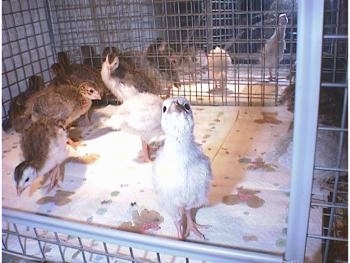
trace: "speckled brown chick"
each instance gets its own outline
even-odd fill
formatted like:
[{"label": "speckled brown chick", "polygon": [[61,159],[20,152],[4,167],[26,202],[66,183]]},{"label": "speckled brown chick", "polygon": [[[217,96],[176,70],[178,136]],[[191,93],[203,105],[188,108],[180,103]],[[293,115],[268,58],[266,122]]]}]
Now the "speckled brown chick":
[{"label": "speckled brown chick", "polygon": [[16,186],[18,196],[35,181],[39,177],[48,174],[50,180],[49,191],[61,180],[64,178],[60,168],[61,165],[68,157],[69,152],[67,148],[67,134],[62,122],[52,119],[42,118],[34,123],[22,133],[21,141],[20,143],[24,161],[17,165],[14,172],[14,179]]},{"label": "speckled brown chick", "polygon": [[100,100],[101,98],[99,93],[96,89],[96,85],[94,82],[84,81],[77,87],[68,84],[59,86],[51,86],[45,89],[46,92],[37,97],[33,104],[33,107],[31,108],[32,120],[35,121],[42,117],[47,117],[55,119],[59,119],[64,121],[64,126],[66,127],[81,116],[87,113],[92,104],[92,100]]},{"label": "speckled brown chick", "polygon": [[95,83],[95,88],[99,93],[102,99],[101,102],[105,105],[107,104],[105,95],[107,90],[101,78],[100,71],[88,65],[74,63],[70,63],[70,60],[66,52],[58,52],[57,56],[58,64],[62,65],[64,69],[65,75],[64,79],[69,79],[73,85],[79,86],[82,82],[86,81],[90,81]]}]

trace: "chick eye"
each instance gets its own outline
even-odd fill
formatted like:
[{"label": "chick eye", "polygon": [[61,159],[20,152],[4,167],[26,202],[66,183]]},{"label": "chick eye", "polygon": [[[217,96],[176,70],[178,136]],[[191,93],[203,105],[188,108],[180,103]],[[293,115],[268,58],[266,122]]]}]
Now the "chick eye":
[{"label": "chick eye", "polygon": [[167,110],[166,106],[163,106],[163,110],[162,108],[163,113]]},{"label": "chick eye", "polygon": [[187,102],[186,104],[185,102],[184,107],[186,110],[190,110],[190,106]]},{"label": "chick eye", "polygon": [[25,184],[26,183],[29,181],[29,177],[28,176],[25,180]]}]

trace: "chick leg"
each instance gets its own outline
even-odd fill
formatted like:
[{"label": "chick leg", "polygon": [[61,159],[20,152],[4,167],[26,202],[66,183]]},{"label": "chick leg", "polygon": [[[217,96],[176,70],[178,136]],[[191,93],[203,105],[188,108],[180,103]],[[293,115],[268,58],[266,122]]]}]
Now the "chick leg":
[{"label": "chick leg", "polygon": [[174,223],[176,227],[178,235],[178,239],[183,240],[185,237],[184,232],[184,228],[183,219],[181,219],[177,221],[174,221]]},{"label": "chick leg", "polygon": [[205,236],[197,229],[200,228],[207,228],[210,226],[204,225],[200,225],[195,223],[192,218],[191,213],[191,209],[187,209],[189,210],[185,210],[185,213],[187,221],[186,231],[185,235],[186,237],[192,232],[199,238],[203,240],[205,239]]},{"label": "chick leg", "polygon": [[58,183],[58,182],[63,180],[63,174],[61,172],[60,165],[58,165],[49,172],[50,180],[49,189],[48,187],[48,192],[50,192]]},{"label": "chick leg", "polygon": [[77,145],[78,146],[82,143],[80,142],[76,142],[74,141],[70,138],[68,138],[67,144],[71,146],[72,148],[76,150],[77,149]]},{"label": "chick leg", "polygon": [[174,223],[176,227],[178,235],[178,239],[182,240],[185,239],[184,230],[184,210],[183,208],[179,208],[179,213],[180,217],[176,220],[174,220]]},{"label": "chick leg", "polygon": [[148,144],[142,139],[141,138],[142,143],[143,157],[145,162],[150,162],[152,161],[150,157],[150,148]]}]

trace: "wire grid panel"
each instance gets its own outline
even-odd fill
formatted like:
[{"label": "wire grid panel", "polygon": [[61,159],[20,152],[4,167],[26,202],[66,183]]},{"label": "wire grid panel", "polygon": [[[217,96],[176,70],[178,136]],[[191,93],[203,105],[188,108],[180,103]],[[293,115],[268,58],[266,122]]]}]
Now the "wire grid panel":
[{"label": "wire grid panel", "polygon": [[49,8],[50,6],[51,21],[54,33],[55,47],[58,50],[65,50],[69,51],[80,50],[81,45],[90,45],[96,47],[98,56],[106,46],[118,44],[117,47],[122,50],[140,50],[144,44],[146,46],[145,40],[155,38],[156,29],[154,25],[153,16],[154,11],[152,4],[147,1],[143,3],[143,1],[105,1],[50,1]]},{"label": "wire grid panel", "polygon": [[9,106],[11,99],[27,89],[27,81],[28,77],[34,74],[40,74],[46,82],[51,78],[49,68],[54,60],[54,54],[52,48],[52,41],[50,38],[50,30],[47,23],[48,18],[44,0],[37,1],[2,1],[3,16],[2,21],[2,108],[3,112],[2,117],[3,120],[7,118]]},{"label": "wire grid panel", "polygon": [[[170,262],[228,262],[232,263],[241,262],[282,262],[282,255],[250,250],[241,251],[237,249],[169,239],[111,229],[104,228],[91,224],[84,224],[77,222],[63,222],[59,219],[3,208],[2,245],[3,252],[32,259],[59,262]],[[11,247],[7,245],[11,242]]]},{"label": "wire grid panel", "polygon": [[39,228],[16,224],[5,221],[3,224],[3,251],[8,253],[33,259],[39,259],[48,260],[56,262],[157,262],[160,255],[156,253],[134,249],[135,248],[110,244],[93,239],[88,239],[60,233]]},{"label": "wire grid panel", "polygon": [[347,1],[339,1],[325,1],[324,31],[323,42],[322,71],[319,110],[318,131],[316,146],[316,156],[314,172],[314,181],[322,188],[314,186],[312,196],[313,196],[311,205],[314,210],[318,210],[322,216],[321,221],[323,227],[321,231],[310,228],[308,235],[308,243],[318,242],[322,242],[322,262],[348,262],[348,142],[348,86],[347,82],[348,48],[348,34]]},{"label": "wire grid panel", "polygon": [[[43,0],[33,3],[4,1],[3,10],[3,47],[4,51],[3,72],[3,120],[7,118],[10,100],[27,88],[26,79],[33,74],[42,74],[46,83],[50,79],[49,68],[55,60],[56,52],[67,51],[72,62],[83,63],[82,47],[88,47],[91,61],[96,60],[101,64],[102,50],[107,47],[115,46],[123,52],[129,52],[138,58],[158,38],[162,38],[176,55],[175,64],[182,87],[172,89],[172,95],[180,95],[188,97],[192,103],[216,105],[276,105],[284,89],[290,84],[295,56],[296,23],[296,2],[274,1],[205,1],[201,0],[191,1],[116,1],[109,0],[99,1],[90,0],[58,1]],[[274,70],[274,80],[269,81],[268,72],[263,61],[260,61],[260,52],[265,42],[271,37],[278,26],[278,15],[285,12],[289,20],[286,28],[284,57]],[[216,78],[218,83],[225,83],[216,91],[217,85],[208,68],[208,53],[216,47],[225,49],[230,61]]]}]

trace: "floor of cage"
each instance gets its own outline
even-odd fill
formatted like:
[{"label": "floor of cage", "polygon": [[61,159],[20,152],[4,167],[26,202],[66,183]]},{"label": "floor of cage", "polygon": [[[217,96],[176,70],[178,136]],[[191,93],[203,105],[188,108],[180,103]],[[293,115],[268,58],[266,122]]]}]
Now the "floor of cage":
[{"label": "floor of cage", "polygon": [[[195,137],[211,160],[214,177],[211,187],[208,206],[199,209],[196,215],[197,223],[210,225],[210,228],[203,231],[206,238],[205,243],[282,253],[286,243],[291,157],[283,146],[291,141],[287,135],[293,116],[284,106],[268,107],[194,106],[195,130]],[[3,133],[3,189],[2,205],[6,207],[42,214],[52,217],[66,218],[90,224],[97,224],[109,228],[171,238],[175,238],[177,232],[172,220],[158,205],[151,183],[151,170],[152,164],[140,162],[141,143],[139,137],[119,131],[113,131],[106,125],[106,121],[116,110],[118,106],[109,106],[95,110],[92,116],[93,124],[82,129],[80,135],[84,143],[71,153],[86,158],[91,163],[82,163],[70,162],[65,165],[65,175],[64,180],[57,189],[47,193],[46,183],[41,180],[33,187],[18,197],[12,177],[14,168],[20,160],[19,136],[16,132]],[[47,248],[45,256],[55,260],[57,250]],[[9,246],[20,251],[15,237],[8,237],[6,242],[15,242]],[[312,257],[320,244],[316,242],[308,251]],[[66,258],[71,258],[76,254],[74,250],[67,250]],[[104,262],[102,258],[92,257],[92,262]],[[189,236],[189,241],[199,242],[195,236]],[[20,231],[31,232],[30,227],[23,227]],[[315,221],[314,229],[318,229],[320,222]],[[315,218],[321,217],[316,210]],[[171,262],[182,262],[175,258]],[[146,254],[153,258],[154,254]],[[70,238],[65,239],[68,243]]]}]

